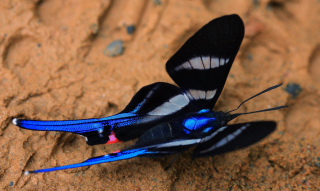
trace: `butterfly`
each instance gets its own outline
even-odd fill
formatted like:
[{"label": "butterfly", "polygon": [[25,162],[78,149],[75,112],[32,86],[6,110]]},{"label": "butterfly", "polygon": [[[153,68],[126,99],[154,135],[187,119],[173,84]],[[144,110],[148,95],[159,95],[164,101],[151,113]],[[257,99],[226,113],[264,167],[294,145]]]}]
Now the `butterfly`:
[{"label": "butterfly", "polygon": [[[221,94],[230,70],[244,37],[244,23],[238,15],[227,15],[214,19],[205,25],[191,37],[184,44],[166,63],[166,69],[169,75],[179,87],[168,83],[158,82],[141,88],[133,97],[124,110],[115,115],[103,118],[60,121],[40,121],[14,118],[13,123],[22,128],[43,131],[61,131],[75,133],[86,137],[87,144],[91,145],[104,144],[109,144],[126,141],[138,138],[137,142],[131,147],[109,154],[92,158],[80,163],[57,167],[26,172],[25,174],[46,172],[81,167],[139,157],[147,157],[164,156],[183,152],[194,147],[193,156],[198,157],[214,156],[220,154],[247,147],[266,137],[276,129],[276,123],[272,121],[251,122],[228,125],[227,123],[239,115],[280,109],[287,106],[284,106],[246,113],[229,114],[235,110],[225,113],[212,110]],[[237,109],[244,103],[257,96],[280,86],[281,84],[269,88],[253,96],[242,103]]]}]

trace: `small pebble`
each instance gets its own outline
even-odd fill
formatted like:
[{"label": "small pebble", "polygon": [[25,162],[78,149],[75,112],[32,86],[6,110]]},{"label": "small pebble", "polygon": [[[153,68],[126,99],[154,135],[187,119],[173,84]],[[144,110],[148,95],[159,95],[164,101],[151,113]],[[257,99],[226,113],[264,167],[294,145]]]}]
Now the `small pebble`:
[{"label": "small pebble", "polygon": [[127,30],[128,34],[133,34],[135,32],[136,28],[136,26],[134,25],[129,25],[131,26],[127,26]]},{"label": "small pebble", "polygon": [[160,0],[153,0],[156,5],[162,5],[162,1]]},{"label": "small pebble", "polygon": [[253,0],[253,2],[256,8],[258,8],[260,5],[260,0]]},{"label": "small pebble", "polygon": [[124,51],[124,42],[121,40],[117,40],[115,41],[110,44],[105,48],[104,53],[106,56],[113,57],[120,55],[122,55]]},{"label": "small pebble", "polygon": [[289,93],[294,99],[298,97],[302,90],[302,88],[299,84],[293,83],[289,83],[285,89],[285,91]]},{"label": "small pebble", "polygon": [[97,34],[99,31],[99,25],[97,24],[93,24],[89,26],[91,27],[90,28],[92,32],[92,34]]}]

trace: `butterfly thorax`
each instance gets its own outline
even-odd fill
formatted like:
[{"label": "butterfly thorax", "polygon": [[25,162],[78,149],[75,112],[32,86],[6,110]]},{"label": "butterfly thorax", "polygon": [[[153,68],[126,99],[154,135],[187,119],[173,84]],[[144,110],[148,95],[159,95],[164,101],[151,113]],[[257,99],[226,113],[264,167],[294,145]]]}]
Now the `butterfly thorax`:
[{"label": "butterfly thorax", "polygon": [[225,119],[227,114],[223,112],[218,112],[206,109],[207,110],[202,110],[191,116],[183,119],[183,129],[186,134],[197,137],[202,137],[207,135],[215,131],[226,124],[226,120]]}]

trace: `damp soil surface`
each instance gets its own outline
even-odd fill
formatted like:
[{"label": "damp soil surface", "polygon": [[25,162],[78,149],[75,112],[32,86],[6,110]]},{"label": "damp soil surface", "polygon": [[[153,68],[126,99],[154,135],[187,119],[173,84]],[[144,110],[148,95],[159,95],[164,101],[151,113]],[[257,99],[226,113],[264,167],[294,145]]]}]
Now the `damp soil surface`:
[{"label": "damp soil surface", "polygon": [[[319,190],[320,186],[320,19],[320,2],[316,0],[269,0],[239,1],[235,0],[199,1],[140,0],[134,1],[116,0],[112,1],[104,0],[46,0],[42,1],[4,0],[0,4],[0,190],[200,190]],[[190,152],[183,153],[168,170],[164,169],[174,157],[156,158],[139,158],[76,169],[25,176],[24,171],[70,164],[81,162],[91,157],[102,155],[124,148],[135,142],[110,145],[88,146],[82,137],[68,133],[52,132],[38,132],[21,129],[11,123],[13,117],[44,120],[61,120],[105,117],[121,111],[140,88],[151,83],[161,81],[173,83],[164,68],[167,60],[186,40],[202,26],[214,18],[231,13],[238,13],[244,21],[246,29],[245,38],[231,71],[223,92],[214,110],[228,111],[235,108],[245,99],[264,89],[283,82],[283,87],[253,99],[244,105],[241,111],[252,111],[287,104],[289,108],[276,111],[243,116],[232,123],[260,120],[275,120],[278,124],[277,130],[270,136],[259,143],[246,149],[210,158],[192,159]],[[218,171],[214,169],[213,162]]]}]

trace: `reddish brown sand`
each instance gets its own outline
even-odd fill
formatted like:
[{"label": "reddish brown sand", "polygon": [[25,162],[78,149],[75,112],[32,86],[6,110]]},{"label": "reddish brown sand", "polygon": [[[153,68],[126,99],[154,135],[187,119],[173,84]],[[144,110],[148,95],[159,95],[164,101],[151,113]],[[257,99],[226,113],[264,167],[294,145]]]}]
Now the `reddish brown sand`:
[{"label": "reddish brown sand", "polygon": [[[50,0],[42,1],[2,0],[0,4],[0,50],[1,54],[0,75],[0,147],[0,190],[206,190],[319,190],[320,186],[320,14],[320,2],[316,0],[258,0],[248,1],[229,0],[203,1],[167,0],[138,0],[134,1],[116,0],[112,1],[102,0]],[[250,111],[288,104],[290,108],[272,112],[243,116],[232,123],[259,120],[274,120],[278,122],[278,128],[276,132],[258,144],[243,150],[215,157],[215,165],[220,173],[215,172],[210,158],[192,160],[189,153],[183,154],[168,171],[163,170],[173,157],[168,157],[157,159],[139,158],[77,169],[25,176],[22,171],[57,166],[81,162],[90,157],[106,154],[133,144],[133,142],[111,145],[87,146],[83,138],[69,133],[49,132],[38,132],[21,129],[11,123],[12,117],[22,117],[31,119],[56,120],[92,118],[109,116],[121,111],[139,88],[157,81],[163,81],[173,83],[164,68],[166,61],[187,39],[203,25],[214,18],[230,13],[238,13],[243,19],[246,26],[246,35],[223,92],[214,110],[226,111],[234,108],[243,100],[266,88],[279,83],[284,83],[283,87],[252,100],[243,107],[241,111]],[[119,39],[125,41],[125,50],[122,55],[115,57],[105,56],[104,51],[108,44]],[[283,89],[290,83],[298,84],[304,89],[295,99]],[[132,35],[128,34],[127,27],[131,25],[136,25],[136,32]]]}]

